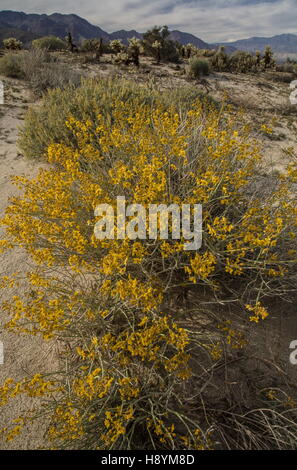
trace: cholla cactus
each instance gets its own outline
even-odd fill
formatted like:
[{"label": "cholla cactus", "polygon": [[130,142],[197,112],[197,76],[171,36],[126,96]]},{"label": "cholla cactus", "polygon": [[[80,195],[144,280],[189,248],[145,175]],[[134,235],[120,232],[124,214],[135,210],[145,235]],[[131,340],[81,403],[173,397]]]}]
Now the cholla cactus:
[{"label": "cholla cactus", "polygon": [[196,46],[191,43],[188,43],[185,47],[185,55],[188,59],[194,56],[202,55],[203,50],[199,50]]},{"label": "cholla cactus", "polygon": [[68,45],[69,50],[73,53],[74,52],[78,52],[78,48],[75,43],[74,45],[72,34],[69,31],[68,34],[66,38],[65,38]]},{"label": "cholla cactus", "polygon": [[129,65],[130,59],[129,54],[127,52],[123,51],[119,53],[113,58],[113,63],[116,64],[120,64]]},{"label": "cholla cactus", "polygon": [[72,35],[69,31],[68,34],[66,38],[65,38],[67,42],[68,46],[72,53],[73,49],[73,45],[74,46],[73,42]]},{"label": "cholla cactus", "polygon": [[160,41],[155,41],[152,45],[153,48],[155,49],[156,53],[157,62],[160,63],[161,59],[161,51],[162,45]]},{"label": "cholla cactus", "polygon": [[129,39],[128,38],[129,43],[128,50],[128,54],[131,58],[132,61],[138,68],[139,64],[139,58],[140,54],[142,51],[141,41],[134,37]]},{"label": "cholla cactus", "polygon": [[124,49],[124,46],[121,40],[120,39],[117,39],[110,41],[109,46],[113,53],[117,54],[121,53]]},{"label": "cholla cactus", "polygon": [[256,59],[256,66],[259,67],[261,66],[261,53],[260,51],[256,51],[255,55]]},{"label": "cholla cactus", "polygon": [[231,70],[242,73],[246,73],[253,70],[256,64],[256,60],[254,56],[250,53],[245,51],[237,51],[231,56],[230,61],[230,66]]},{"label": "cholla cactus", "polygon": [[264,56],[263,61],[264,59],[264,68],[272,68],[275,64],[275,62],[273,58],[273,52],[270,46],[267,46],[265,49]]},{"label": "cholla cactus", "polygon": [[23,43],[15,38],[11,37],[3,40],[3,44],[6,49],[13,50],[18,50],[22,49]]},{"label": "cholla cactus", "polygon": [[186,50],[186,57],[189,58],[192,56],[193,48],[194,47],[193,44],[189,43],[188,43],[185,48]]},{"label": "cholla cactus", "polygon": [[96,58],[100,59],[101,55],[102,56],[104,48],[103,44],[103,40],[100,36],[100,38],[97,45],[96,50]]},{"label": "cholla cactus", "polygon": [[216,53],[212,56],[211,61],[212,66],[219,71],[226,70],[228,67],[228,57],[225,51],[225,47],[220,45]]},{"label": "cholla cactus", "polygon": [[118,54],[118,56],[120,60],[123,64],[128,65],[130,61],[130,58],[128,53],[126,52],[122,52]]}]

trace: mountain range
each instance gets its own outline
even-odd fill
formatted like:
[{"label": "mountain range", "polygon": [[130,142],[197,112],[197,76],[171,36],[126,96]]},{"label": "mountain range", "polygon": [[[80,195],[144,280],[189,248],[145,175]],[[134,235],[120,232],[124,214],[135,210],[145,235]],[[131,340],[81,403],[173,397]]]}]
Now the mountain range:
[{"label": "mountain range", "polygon": [[[36,38],[47,35],[54,35],[64,39],[68,32],[71,32],[75,42],[80,43],[86,39],[97,38],[102,37],[103,40],[108,41],[114,39],[120,39],[127,44],[129,38],[133,37],[142,38],[142,34],[134,30],[130,31],[122,30],[111,33],[106,32],[98,26],[93,25],[86,20],[74,14],[64,14],[54,13],[49,15],[43,14],[29,14],[7,10],[5,11],[0,11],[0,40],[11,36],[16,37],[26,44]],[[283,34],[271,37],[272,38],[256,37],[231,42],[219,43],[226,46],[226,51],[231,52],[237,49],[253,52],[257,50],[263,51],[267,45],[271,46],[274,52],[281,54],[297,54],[297,35],[293,34]],[[170,32],[170,39],[177,41],[184,45],[190,43],[194,44],[197,48],[208,49],[216,48],[219,44],[209,44],[192,34],[175,30]]]},{"label": "mountain range", "polygon": [[50,15],[42,14],[26,14],[22,12],[6,11],[0,11],[0,29],[8,29],[20,31],[25,31],[26,33],[33,34],[38,37],[49,35],[53,35],[62,38],[64,38],[70,30],[76,42],[96,37],[101,37],[105,40],[109,40],[109,34],[104,31],[99,27],[91,24],[87,21],[74,14],[65,15],[56,13]]},{"label": "mountain range", "polygon": [[[122,39],[123,43],[128,43],[128,39],[132,37],[142,38],[142,34],[134,30],[128,31],[124,30],[108,33],[98,26],[94,26],[86,20],[76,15],[72,14],[65,15],[56,13],[50,15],[42,14],[26,14],[22,12],[6,11],[0,11],[0,38],[5,32],[6,38],[10,29],[13,36],[20,39],[24,38],[26,43],[37,37],[48,35],[52,35],[63,38],[70,32],[76,42],[80,43],[85,39],[97,38],[102,37],[103,40],[108,41],[114,39]],[[193,35],[176,30],[171,32],[170,39],[186,44],[190,42],[200,48],[211,49],[210,45]]]},{"label": "mountain range", "polygon": [[232,46],[239,50],[255,52],[256,50],[263,51],[266,46],[270,46],[275,53],[297,53],[297,35],[293,34],[282,34],[277,36],[269,37],[254,37],[247,39],[238,40],[233,42],[227,42],[221,44],[228,46]]}]

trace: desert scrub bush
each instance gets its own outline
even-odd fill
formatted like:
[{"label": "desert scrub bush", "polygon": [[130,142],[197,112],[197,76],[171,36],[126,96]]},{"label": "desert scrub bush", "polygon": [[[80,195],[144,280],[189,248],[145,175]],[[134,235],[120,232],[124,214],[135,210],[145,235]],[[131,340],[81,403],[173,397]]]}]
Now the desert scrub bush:
[{"label": "desert scrub bush", "polygon": [[276,70],[277,72],[281,72],[289,74],[297,74],[297,69],[296,64],[288,62],[281,64],[277,64],[276,66]]},{"label": "desert scrub bush", "polygon": [[69,67],[59,62],[56,57],[50,54],[48,50],[36,48],[22,54],[19,58],[20,62],[20,66],[24,74],[24,78],[28,81],[31,87],[36,94],[40,96],[49,89],[54,89],[56,88],[63,89],[71,84],[75,87],[80,84],[81,77],[79,73],[73,70],[69,69]]},{"label": "desert scrub bush", "polygon": [[[289,297],[296,292],[295,255],[291,248],[296,232],[296,208],[294,194],[296,179],[296,163],[292,162],[286,173],[267,186],[264,199],[260,150],[249,130],[229,107],[219,109],[211,103],[198,100],[181,113],[161,95],[150,97],[141,89],[122,87],[122,97],[118,92],[123,83],[104,82],[109,101],[98,103],[84,87],[91,113],[79,119],[69,113],[64,125],[71,138],[49,142],[46,153],[42,153],[50,166],[42,169],[36,178],[15,177],[15,182],[24,192],[12,199],[2,222],[8,237],[1,244],[3,250],[16,246],[22,246],[38,266],[25,277],[20,273],[2,277],[1,284],[5,289],[26,281],[26,293],[3,301],[2,309],[10,318],[6,328],[65,341],[65,366],[49,376],[37,375],[17,383],[9,378],[0,389],[0,403],[4,405],[19,394],[45,397],[43,410],[50,418],[47,435],[55,448],[105,449],[211,449],[218,440],[221,448],[257,448],[261,439],[262,446],[289,446],[295,433],[282,409],[270,413],[269,403],[257,410],[258,401],[253,403],[253,419],[229,402],[215,411],[206,392],[208,381],[223,357],[225,348],[243,351],[248,341],[243,326],[256,326],[268,317],[266,298]],[[132,239],[116,231],[113,239],[98,240],[94,235],[94,226],[101,219],[93,213],[99,203],[108,204],[116,211],[117,195],[125,196],[127,204],[134,204],[124,226],[133,223],[135,234],[139,234],[138,203],[147,209],[150,204],[203,204],[203,242],[200,251],[184,251],[184,238],[175,239],[170,230],[168,239],[143,237]],[[34,416],[34,411],[3,431],[3,438],[10,439]],[[236,306],[239,313],[236,324],[217,312],[217,305]],[[276,416],[284,431],[276,438],[269,428]],[[178,296],[196,294],[195,302],[183,308]],[[240,429],[240,439],[232,437],[231,429]],[[289,421],[293,423],[296,413],[292,409]],[[146,222],[145,236],[149,228]]]},{"label": "desert scrub bush", "polygon": [[132,100],[140,106],[144,104],[153,104],[157,98],[168,105],[174,103],[177,111],[183,113],[190,107],[194,100],[201,96],[201,92],[193,87],[179,88],[169,91],[165,91],[161,94],[157,91],[151,90],[147,87],[141,87],[125,80],[93,80],[83,78],[80,87],[69,86],[64,90],[49,90],[45,96],[43,102],[38,108],[30,109],[25,118],[24,126],[20,133],[19,146],[22,152],[29,158],[39,158],[44,155],[50,143],[63,141],[68,144],[74,140],[73,135],[65,125],[68,116],[72,115],[79,120],[95,119],[96,115],[100,112],[107,116],[111,113],[112,108],[111,103],[116,97],[124,103],[128,103]]},{"label": "desert scrub bush", "polygon": [[56,58],[47,51],[43,49],[32,49],[28,51],[24,51],[18,55],[19,59],[20,66],[25,76],[26,80],[30,81],[32,77],[36,72],[36,71],[45,66],[50,66],[50,64],[56,62]]},{"label": "desert scrub bush", "polygon": [[58,51],[67,49],[67,45],[66,42],[59,38],[54,36],[46,36],[41,38],[33,40],[32,43],[32,48],[43,49],[50,51]]},{"label": "desert scrub bush", "polygon": [[11,37],[11,38],[4,39],[3,42],[4,48],[10,50],[21,50],[23,45],[21,41],[15,38]]},{"label": "desert scrub bush", "polygon": [[36,72],[38,70],[45,66],[50,66],[48,65],[56,60],[46,51],[41,49],[35,49],[30,51],[23,51],[17,54],[11,53],[5,55],[0,61],[0,67],[3,74],[9,76],[17,78],[24,78],[29,81],[30,81]]},{"label": "desert scrub bush", "polygon": [[189,77],[194,78],[199,78],[203,76],[209,75],[210,69],[209,62],[206,60],[204,60],[194,57],[189,61],[189,68],[188,73]]},{"label": "desert scrub bush", "polygon": [[0,74],[3,75],[7,77],[16,78],[24,78],[24,73],[21,66],[20,61],[19,54],[9,53],[4,55],[4,56],[0,58]]},{"label": "desert scrub bush", "polygon": [[79,86],[81,81],[81,77],[80,73],[70,69],[67,65],[55,62],[48,64],[44,64],[39,68],[37,68],[30,78],[30,85],[36,94],[41,95],[49,89],[63,89],[70,85],[72,85],[74,88]]},{"label": "desert scrub bush", "polygon": [[58,62],[56,58],[51,55],[48,51],[41,49],[34,49],[29,52],[25,51],[18,54],[9,53],[0,59],[0,73],[6,76],[14,78],[22,78],[28,81],[30,86],[36,94],[40,96],[49,89],[62,89],[70,85],[76,87],[80,85],[81,79],[81,75],[77,72],[70,69],[65,65]]}]

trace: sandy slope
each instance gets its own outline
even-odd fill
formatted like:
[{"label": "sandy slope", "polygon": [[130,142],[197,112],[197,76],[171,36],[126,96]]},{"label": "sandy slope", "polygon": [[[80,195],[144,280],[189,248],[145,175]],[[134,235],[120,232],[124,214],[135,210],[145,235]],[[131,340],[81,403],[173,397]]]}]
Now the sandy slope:
[{"label": "sandy slope", "polygon": [[[5,104],[0,106],[0,131],[1,135],[0,154],[0,216],[2,215],[7,205],[9,197],[17,193],[17,188],[10,182],[10,175],[34,175],[38,169],[36,165],[24,159],[17,151],[16,144],[18,129],[21,123],[23,114],[30,103],[31,97],[27,89],[19,82],[5,79]],[[0,365],[0,384],[8,377],[20,379],[28,374],[39,372],[52,365],[55,361],[55,348],[53,344],[45,343],[41,338],[17,335],[7,331],[2,327],[7,319],[2,313],[0,317],[0,339],[4,345],[4,365]],[[22,436],[7,444],[0,441],[0,449],[13,448],[31,449],[42,445],[43,428],[37,423]],[[8,275],[17,271],[25,271],[29,269],[28,260],[25,253],[18,249],[0,256],[0,273]],[[9,405],[0,409],[0,426],[4,426],[11,417],[16,417],[22,410],[31,407],[34,399],[18,399]],[[15,293],[21,294],[20,287]],[[3,230],[1,230],[0,237],[3,238]]]}]

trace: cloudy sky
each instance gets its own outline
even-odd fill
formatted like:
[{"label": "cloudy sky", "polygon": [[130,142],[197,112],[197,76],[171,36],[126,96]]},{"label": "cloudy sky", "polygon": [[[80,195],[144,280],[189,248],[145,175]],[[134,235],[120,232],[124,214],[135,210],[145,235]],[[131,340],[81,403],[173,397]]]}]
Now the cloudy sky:
[{"label": "cloudy sky", "polygon": [[120,29],[135,29],[141,32],[154,25],[162,25],[166,24],[172,29],[177,29],[194,34],[209,42],[234,40],[254,36],[270,36],[283,33],[297,33],[297,0],[110,0],[106,1],[100,0],[89,0],[82,2],[71,0],[0,0],[0,6],[2,10],[8,10],[23,11],[27,13],[74,13],[80,16],[110,32]]}]

